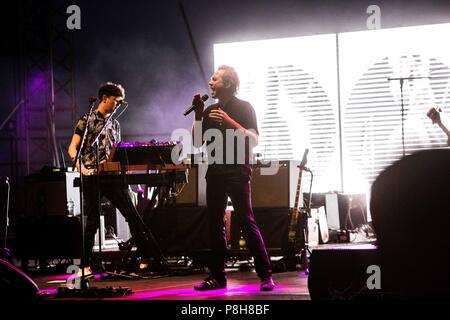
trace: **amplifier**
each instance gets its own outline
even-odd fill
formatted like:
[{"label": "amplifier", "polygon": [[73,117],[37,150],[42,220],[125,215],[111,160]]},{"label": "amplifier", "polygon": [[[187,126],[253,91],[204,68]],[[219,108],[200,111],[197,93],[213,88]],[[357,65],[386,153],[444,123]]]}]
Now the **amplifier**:
[{"label": "amplifier", "polygon": [[[298,165],[300,164],[300,161],[292,160],[284,160],[278,162],[277,167],[272,175],[267,175],[267,168],[256,166],[253,168],[252,181],[252,204],[254,208],[279,208],[281,207],[290,208],[294,207],[299,171]],[[303,203],[302,193],[300,193],[299,206],[302,207]]]},{"label": "amplifier", "polygon": [[354,194],[332,193],[325,194],[325,205],[328,224],[331,229],[340,230],[352,230],[368,222],[367,203],[365,194]]},{"label": "amplifier", "polygon": [[176,202],[178,205],[201,206],[206,206],[206,183],[205,176],[207,168],[207,164],[199,164],[197,165],[192,165],[188,170],[188,182],[184,186],[182,190],[176,198]]},{"label": "amplifier", "polygon": [[62,170],[51,172],[43,172],[36,174],[30,174],[25,177],[25,190],[26,212],[26,216],[39,216],[76,215],[80,215],[80,197],[79,188],[74,186],[74,179],[80,176],[78,172],[66,172]]}]

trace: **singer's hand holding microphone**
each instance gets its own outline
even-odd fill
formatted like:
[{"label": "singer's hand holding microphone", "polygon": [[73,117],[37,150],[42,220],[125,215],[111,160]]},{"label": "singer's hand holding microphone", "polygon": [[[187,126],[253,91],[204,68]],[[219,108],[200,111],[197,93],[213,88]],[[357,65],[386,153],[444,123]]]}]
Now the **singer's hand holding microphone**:
[{"label": "singer's hand holding microphone", "polygon": [[203,113],[204,105],[204,101],[205,101],[210,97],[206,94],[200,97],[200,94],[196,94],[193,99],[192,104],[191,106],[187,108],[188,109],[184,112],[184,116],[186,116],[193,111],[195,111],[196,119],[200,117],[200,121]]}]

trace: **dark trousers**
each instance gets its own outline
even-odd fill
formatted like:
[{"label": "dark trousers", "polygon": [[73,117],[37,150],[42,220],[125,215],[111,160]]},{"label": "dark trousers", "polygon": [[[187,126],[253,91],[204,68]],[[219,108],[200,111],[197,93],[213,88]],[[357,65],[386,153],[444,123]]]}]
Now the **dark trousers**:
[{"label": "dark trousers", "polygon": [[117,187],[119,186],[99,186],[97,177],[93,176],[83,177],[83,202],[84,214],[86,217],[84,239],[85,237],[85,252],[86,264],[90,263],[92,251],[95,240],[95,234],[99,226],[99,201],[98,192],[100,189],[100,199],[104,196],[120,211],[128,223],[133,240],[137,247],[138,253],[141,257],[153,257],[158,260],[162,260],[162,253],[159,247],[150,231],[143,221],[132,201],[129,191],[127,186]]},{"label": "dark trousers", "polygon": [[212,250],[210,262],[208,266],[213,276],[222,277],[225,275],[225,264],[227,245],[225,221],[225,212],[227,204],[227,197],[229,196],[232,202],[234,210],[248,248],[254,259],[255,268],[257,273],[260,278],[264,278],[272,274],[269,257],[259,229],[254,218],[251,202],[251,187],[249,178],[239,174],[227,174],[223,175],[215,175],[207,177],[207,201],[209,224],[209,237],[211,250]]}]

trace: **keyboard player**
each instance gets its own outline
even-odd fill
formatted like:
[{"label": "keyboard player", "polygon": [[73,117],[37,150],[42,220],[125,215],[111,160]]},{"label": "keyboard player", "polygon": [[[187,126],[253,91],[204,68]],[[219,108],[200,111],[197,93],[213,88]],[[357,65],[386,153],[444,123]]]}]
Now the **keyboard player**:
[{"label": "keyboard player", "polygon": [[97,109],[93,112],[88,120],[89,113],[84,114],[77,122],[68,152],[74,162],[86,128],[87,131],[84,146],[80,156],[81,162],[76,164],[77,170],[83,172],[83,195],[84,213],[86,217],[85,232],[85,266],[92,266],[92,251],[95,239],[95,235],[99,226],[99,200],[104,196],[117,207],[128,223],[133,238],[137,247],[139,256],[143,258],[153,258],[158,263],[164,261],[160,248],[155,242],[150,232],[142,220],[133,204],[127,184],[112,188],[106,188],[99,184],[99,179],[93,174],[96,167],[97,159],[96,148],[92,141],[101,132],[103,127],[107,125],[99,139],[98,155],[100,163],[104,162],[108,159],[113,143],[120,141],[120,125],[117,120],[107,121],[116,108],[120,105],[125,97],[125,90],[121,85],[108,82],[100,86],[98,94],[99,104]]}]

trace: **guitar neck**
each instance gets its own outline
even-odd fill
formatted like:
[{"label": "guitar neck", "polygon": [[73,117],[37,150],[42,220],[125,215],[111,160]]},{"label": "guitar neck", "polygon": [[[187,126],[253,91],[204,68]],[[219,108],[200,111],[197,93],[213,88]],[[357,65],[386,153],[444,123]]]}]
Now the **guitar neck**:
[{"label": "guitar neck", "polygon": [[299,207],[301,186],[302,178],[302,170],[300,170],[298,179],[297,183],[297,187],[296,191],[294,207],[297,210]]},{"label": "guitar neck", "polygon": [[295,242],[299,235],[297,228],[298,224],[299,214],[299,203],[301,186],[302,176],[302,171],[300,168],[298,179],[295,200],[294,208],[293,208],[290,222],[288,236],[288,240],[291,242]]}]

